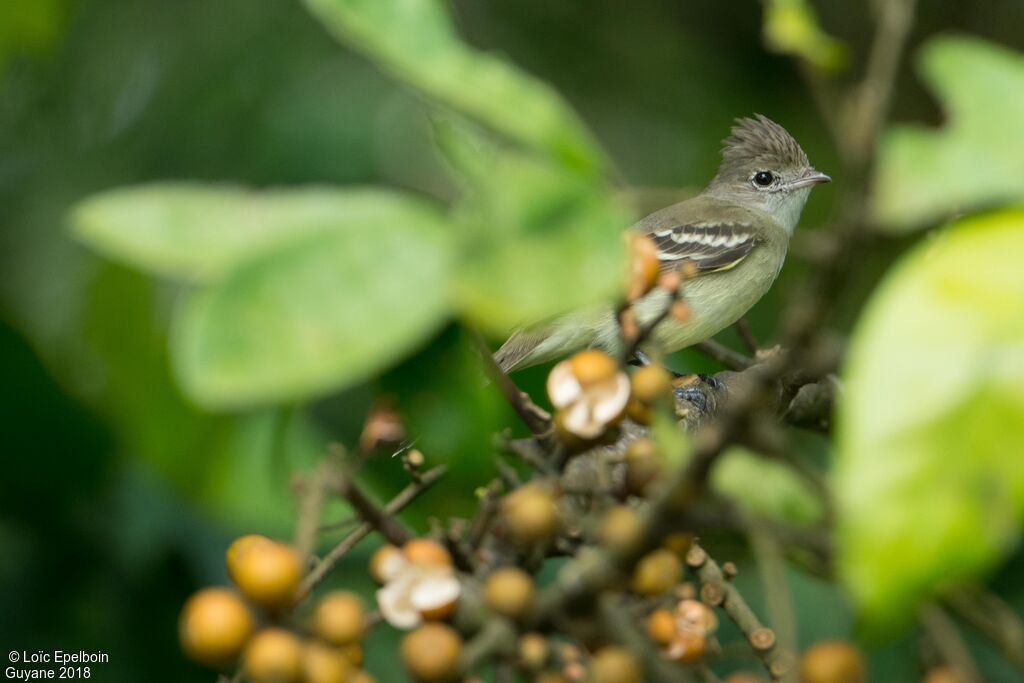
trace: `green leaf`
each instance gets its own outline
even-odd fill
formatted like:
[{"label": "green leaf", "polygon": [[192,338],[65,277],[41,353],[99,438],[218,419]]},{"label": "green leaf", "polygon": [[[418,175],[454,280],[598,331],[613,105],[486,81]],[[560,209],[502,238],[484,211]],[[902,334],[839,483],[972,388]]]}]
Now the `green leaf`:
[{"label": "green leaf", "polygon": [[450,240],[440,217],[424,210],[414,220],[384,225],[373,221],[311,236],[241,265],[218,284],[190,296],[177,317],[171,340],[175,370],[188,393],[201,404],[222,409],[260,403],[303,399],[365,380],[406,355],[429,337],[447,318],[449,311]]},{"label": "green leaf", "polygon": [[729,498],[739,507],[747,513],[780,521],[801,524],[812,524],[822,520],[824,512],[821,500],[810,484],[786,464],[761,456],[742,447],[733,447],[721,455],[711,474],[711,487],[713,491]]},{"label": "green leaf", "polygon": [[341,41],[365,53],[383,68],[439,101],[475,118],[491,128],[532,148],[545,151],[570,168],[591,173],[598,171],[602,164],[602,155],[578,118],[553,88],[500,59],[469,47],[458,37],[443,0],[305,0],[310,10]]},{"label": "green leaf", "polygon": [[908,255],[875,293],[855,331],[845,372],[846,392],[838,413],[838,461],[834,479],[839,511],[839,564],[843,580],[870,623],[884,630],[911,616],[920,601],[948,586],[989,571],[1017,541],[1024,512],[1024,289],[1020,256],[1024,251],[1024,211],[1010,211],[960,222]]},{"label": "green leaf", "polygon": [[446,120],[436,127],[440,147],[464,181],[465,196],[457,211],[463,242],[456,297],[463,314],[476,325],[500,334],[518,326],[535,323],[555,314],[608,301],[621,291],[625,271],[624,232],[631,222],[630,216],[600,181],[581,177],[536,157],[494,144],[465,125]]},{"label": "green leaf", "polygon": [[798,56],[817,68],[827,71],[836,71],[845,66],[848,60],[848,52],[845,45],[822,30],[812,8],[806,0],[771,0],[766,4],[763,28],[764,40],[767,47],[776,52]]},{"label": "green leaf", "polygon": [[920,66],[923,77],[936,93],[946,113],[946,124],[939,130],[910,125],[893,126],[882,138],[874,187],[873,213],[882,226],[889,231],[906,231],[956,213],[1024,198],[1024,130],[1019,122],[1024,121],[1024,55],[981,40],[964,37],[932,39],[921,53]]},{"label": "green leaf", "polygon": [[421,201],[398,192],[376,189],[334,189],[322,187],[257,192],[237,187],[180,183],[171,183],[116,189],[93,196],[76,205],[71,218],[77,236],[95,249],[116,260],[147,271],[194,281],[209,281],[222,277],[229,269],[250,258],[321,231],[344,230],[369,224],[384,225],[414,222],[430,208]]}]

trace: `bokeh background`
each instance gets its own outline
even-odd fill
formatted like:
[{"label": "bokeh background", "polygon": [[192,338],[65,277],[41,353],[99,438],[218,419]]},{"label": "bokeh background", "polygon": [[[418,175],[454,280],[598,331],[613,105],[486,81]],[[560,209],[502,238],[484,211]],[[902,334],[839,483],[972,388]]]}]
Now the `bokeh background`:
[{"label": "bokeh background", "polygon": [[[381,390],[403,395],[427,428],[436,405],[466,402],[464,423],[435,425],[457,470],[448,487],[419,502],[410,520],[423,528],[427,515],[462,510],[487,469],[486,430],[506,417],[497,401],[446,395],[438,374],[472,373],[456,328],[445,330],[425,353],[376,382],[308,406],[230,414],[208,414],[184,399],[168,372],[165,337],[176,288],[91,254],[68,235],[66,211],[75,200],[110,187],[166,178],[232,181],[259,187],[310,183],[387,184],[444,197],[452,193],[432,145],[420,97],[333,41],[296,0],[5,0],[0,6],[0,409],[4,454],[0,479],[0,641],[5,649],[82,649],[108,652],[111,662],[96,668],[95,681],[210,681],[213,675],[186,662],[176,644],[176,616],[186,596],[201,585],[225,582],[222,552],[229,538],[249,530],[287,536],[293,523],[288,476],[293,467],[311,462],[327,440],[354,441],[372,397]],[[498,53],[553,84],[574,106],[610,153],[624,182],[654,203],[704,184],[716,167],[719,144],[733,117],[759,111],[787,125],[822,171],[836,166],[825,129],[791,60],[763,50],[759,3],[667,0],[458,0],[451,3],[463,35],[475,46]],[[1024,50],[1024,0],[922,0],[910,48],[936,33],[962,31]],[[835,589],[794,572],[790,583],[801,605],[801,642],[853,633],[854,621]],[[850,46],[853,72],[860,66],[871,27],[865,3],[816,1],[822,25]],[[872,650],[873,681],[912,680],[916,669],[913,635]],[[938,122],[940,113],[907,64],[898,82],[893,119]],[[758,337],[771,341],[780,303],[800,266],[797,260],[749,319]],[[1024,605],[1024,561],[1017,557],[993,580],[995,588],[1019,607]],[[888,261],[907,245],[895,239],[863,271],[859,291],[846,298],[851,313]],[[382,681],[401,680],[387,639],[369,650],[369,667]],[[805,213],[804,225],[822,224],[832,212],[833,188],[817,189]],[[980,642],[973,641],[990,680],[1016,680]],[[396,464],[383,463],[372,474],[381,493],[402,482]],[[370,590],[358,555],[338,579]],[[702,356],[684,353],[675,363],[699,371],[716,367]],[[761,601],[755,572],[743,587]],[[527,386],[538,387],[543,369],[524,375]]]}]

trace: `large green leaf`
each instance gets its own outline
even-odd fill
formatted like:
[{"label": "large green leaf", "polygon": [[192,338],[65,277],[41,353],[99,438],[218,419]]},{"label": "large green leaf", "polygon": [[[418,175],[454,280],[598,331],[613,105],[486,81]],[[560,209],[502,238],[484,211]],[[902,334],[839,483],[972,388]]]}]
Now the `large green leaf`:
[{"label": "large green leaf", "polygon": [[907,230],[974,207],[987,206],[1024,197],[1024,68],[1023,55],[981,40],[961,37],[933,39],[922,52],[920,62],[923,77],[935,91],[945,110],[947,121],[942,129],[936,130],[910,125],[893,126],[883,137],[874,189],[873,211],[879,222],[890,230]]},{"label": "large green leaf", "polygon": [[551,87],[498,58],[471,48],[459,39],[443,0],[305,0],[308,7],[340,40],[364,52],[384,68],[436,99],[477,119],[493,129],[535,149],[545,150],[570,167],[589,172],[598,170],[601,165],[601,155],[578,118]]},{"label": "large green leaf", "polygon": [[1024,273],[1024,211],[1011,211],[960,222],[911,253],[877,290],[854,334],[844,375],[847,389],[838,414],[838,459],[835,482],[840,514],[839,557],[842,578],[870,622],[882,627],[893,626],[912,614],[920,600],[950,585],[990,569],[1017,540],[1024,511]]},{"label": "large green leaf", "polygon": [[599,179],[582,177],[543,159],[497,145],[459,121],[440,120],[435,128],[441,149],[464,182],[465,195],[457,213],[463,235],[462,261],[459,267],[456,296],[463,314],[475,324],[499,334],[568,310],[609,301],[622,289],[625,270],[623,233],[632,219]]},{"label": "large green leaf", "polygon": [[765,457],[741,447],[734,447],[723,453],[717,462],[711,476],[711,486],[712,490],[731,499],[739,508],[748,513],[780,521],[798,524],[813,524],[821,521],[824,511],[821,500],[810,484],[785,463]]},{"label": "large green leaf", "polygon": [[362,381],[404,356],[436,330],[449,314],[450,241],[441,218],[422,211],[415,221],[381,225],[372,221],[314,235],[243,264],[214,286],[194,293],[180,310],[172,336],[172,353],[176,371],[188,393],[202,404],[219,408],[300,399]]},{"label": "large green leaf", "polygon": [[76,234],[91,246],[113,258],[144,270],[201,282],[222,277],[231,267],[250,258],[322,230],[344,230],[373,223],[382,226],[415,221],[429,208],[421,201],[395,191],[375,189],[336,189],[321,187],[256,192],[237,187],[181,183],[169,183],[117,189],[95,195],[78,204],[71,215]]}]

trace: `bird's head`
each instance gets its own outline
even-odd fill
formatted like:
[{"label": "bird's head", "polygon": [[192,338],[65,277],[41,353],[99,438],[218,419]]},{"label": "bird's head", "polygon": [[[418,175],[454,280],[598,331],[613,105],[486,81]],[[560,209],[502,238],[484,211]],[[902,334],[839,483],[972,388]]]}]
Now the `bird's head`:
[{"label": "bird's head", "polygon": [[731,135],[723,141],[722,161],[718,173],[707,188],[707,194],[758,209],[769,214],[791,233],[794,228],[811,189],[816,184],[830,182],[831,178],[815,169],[798,143],[783,127],[758,113],[754,118],[739,118],[731,131]]}]

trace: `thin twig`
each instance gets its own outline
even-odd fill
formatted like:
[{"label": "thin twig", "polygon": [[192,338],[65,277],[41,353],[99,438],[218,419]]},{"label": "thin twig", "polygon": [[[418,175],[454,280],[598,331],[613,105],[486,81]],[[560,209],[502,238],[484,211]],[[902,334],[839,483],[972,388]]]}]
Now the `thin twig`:
[{"label": "thin twig", "polygon": [[485,370],[490,378],[499,388],[507,401],[534,436],[545,439],[551,432],[551,417],[548,413],[532,402],[528,396],[517,387],[505,371],[497,364],[486,342],[478,330],[472,329],[471,335],[479,351]]},{"label": "thin twig", "polygon": [[752,331],[746,318],[740,318],[735,325],[736,329],[748,352],[752,355],[756,356],[761,349],[760,345]]},{"label": "thin twig", "polygon": [[791,651],[784,649],[777,644],[774,631],[763,624],[746,602],[738,590],[727,578],[719,565],[709,557],[706,551],[695,543],[691,547],[686,558],[687,563],[695,572],[701,583],[700,597],[703,601],[714,606],[720,606],[746,637],[755,654],[760,658],[772,680],[781,680],[792,674],[795,657]]},{"label": "thin twig", "polygon": [[362,519],[378,531],[391,543],[399,546],[404,545],[414,535],[392,515],[382,509],[359,487],[351,473],[343,473],[336,481],[337,490],[352,506]]},{"label": "thin twig", "polygon": [[1024,672],[1024,623],[1011,607],[998,596],[980,587],[975,588],[965,587],[954,591],[947,596],[944,601],[956,614],[978,631],[996,646],[1005,659],[1017,669]]},{"label": "thin twig", "polygon": [[942,608],[934,604],[927,604],[921,609],[920,620],[927,634],[935,643],[937,652],[941,654],[946,663],[956,671],[958,680],[964,683],[981,683],[982,678],[968,648],[954,622]]},{"label": "thin twig", "polygon": [[[363,522],[325,555],[323,559],[307,574],[300,588],[300,596],[306,596],[332,571],[346,554],[375,529],[369,522]],[[420,495],[436,483],[448,468],[444,465],[439,465],[423,473],[419,481],[410,483],[383,508],[384,515],[394,516]]]},{"label": "thin twig", "polygon": [[705,354],[732,370],[740,371],[750,367],[754,364],[754,360],[744,355],[729,348],[723,344],[712,339],[709,339],[694,345],[695,348]]}]

